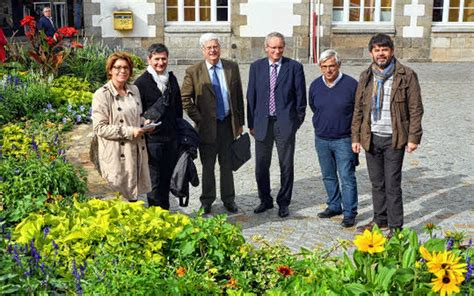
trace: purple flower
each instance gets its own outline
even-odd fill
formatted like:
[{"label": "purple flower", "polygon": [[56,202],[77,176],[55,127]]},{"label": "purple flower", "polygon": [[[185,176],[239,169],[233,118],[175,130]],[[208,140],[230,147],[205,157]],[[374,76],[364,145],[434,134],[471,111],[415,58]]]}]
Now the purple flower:
[{"label": "purple flower", "polygon": [[454,240],[451,236],[448,240],[446,247],[446,250],[451,250],[453,246]]},{"label": "purple flower", "polygon": [[54,145],[56,146],[58,144],[59,136],[57,133],[53,142]]},{"label": "purple flower", "polygon": [[465,276],[464,282],[462,283],[466,284],[469,280],[471,278],[474,267],[474,264],[470,264],[468,267],[467,272]]},{"label": "purple flower", "polygon": [[72,108],[72,105],[69,104],[67,107],[67,111],[70,112],[71,112]]},{"label": "purple flower", "polygon": [[44,238],[45,240],[46,238],[46,237],[48,234],[50,230],[50,228],[51,227],[47,226],[46,227],[45,226],[43,230]]},{"label": "purple flower", "polygon": [[20,267],[22,267],[22,263],[19,257],[18,249],[17,245],[14,245],[13,252],[13,259],[17,264]]},{"label": "purple flower", "polygon": [[80,123],[82,119],[81,115],[77,115],[76,119],[76,123]]},{"label": "purple flower", "polygon": [[472,243],[472,239],[470,239],[468,244],[468,248],[470,248],[471,247],[473,242]]},{"label": "purple flower", "polygon": [[67,123],[67,118],[65,117],[62,118],[62,123],[65,124]]},{"label": "purple flower", "polygon": [[52,104],[50,103],[47,104],[47,109],[50,110],[52,109]]},{"label": "purple flower", "polygon": [[85,108],[82,104],[79,108],[79,109],[81,112],[85,110]]},{"label": "purple flower", "polygon": [[32,140],[31,144],[35,152],[38,152],[38,146],[35,140],[34,136],[32,136]]},{"label": "purple flower", "polygon": [[75,259],[73,259],[72,264],[72,273],[75,278],[76,284],[76,291],[78,295],[82,295],[82,288],[80,280],[81,280],[81,277],[77,270],[76,263]]},{"label": "purple flower", "polygon": [[32,258],[32,260],[35,266],[37,266],[38,265],[41,258],[41,257],[35,246],[34,241],[34,239],[32,239],[30,243],[30,251]]}]

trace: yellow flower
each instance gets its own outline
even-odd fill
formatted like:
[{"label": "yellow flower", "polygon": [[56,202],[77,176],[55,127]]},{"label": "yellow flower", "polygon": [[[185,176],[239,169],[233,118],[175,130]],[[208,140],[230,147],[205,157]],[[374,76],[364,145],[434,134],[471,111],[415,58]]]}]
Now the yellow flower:
[{"label": "yellow flower", "polygon": [[427,261],[431,261],[433,257],[429,251],[423,246],[420,246],[419,251],[423,259]]},{"label": "yellow flower", "polygon": [[379,253],[384,251],[385,250],[384,246],[386,239],[383,235],[377,232],[375,232],[371,233],[369,230],[365,230],[363,234],[361,235],[357,235],[355,241],[354,239],[354,243],[357,247],[359,251],[363,252],[367,252],[370,254]]},{"label": "yellow flower", "polygon": [[442,277],[447,272],[453,272],[457,276],[462,276],[466,271],[467,263],[459,263],[461,258],[456,256],[456,255],[449,251],[445,251],[439,254],[433,253],[431,260],[427,261],[428,270],[432,273],[438,277]]},{"label": "yellow flower", "polygon": [[462,282],[464,278],[461,276],[457,276],[454,272],[450,271],[448,271],[443,275],[432,280],[432,291],[441,293],[440,294],[440,296],[451,295],[452,293],[456,293],[460,292],[459,286]]}]

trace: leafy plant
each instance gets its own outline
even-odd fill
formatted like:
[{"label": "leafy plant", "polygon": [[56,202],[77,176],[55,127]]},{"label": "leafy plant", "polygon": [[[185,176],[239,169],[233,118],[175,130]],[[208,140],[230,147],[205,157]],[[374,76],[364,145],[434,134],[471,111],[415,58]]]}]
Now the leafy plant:
[{"label": "leafy plant", "polygon": [[60,138],[61,127],[50,122],[45,124],[37,123],[33,121],[20,124],[8,124],[3,126],[0,131],[1,131],[2,155],[4,157],[24,158],[30,155],[33,149],[37,149],[39,154],[48,157],[55,157],[64,148],[61,144],[62,140]]},{"label": "leafy plant", "polygon": [[92,39],[83,38],[84,49],[72,52],[70,56],[64,62],[60,70],[61,74],[71,75],[82,78],[90,83],[90,87],[89,91],[94,91],[101,86],[107,81],[107,74],[105,70],[106,61],[108,57],[113,51],[108,46],[103,43],[94,43]]},{"label": "leafy plant", "polygon": [[85,172],[65,160],[64,155],[51,156],[43,157],[37,154],[37,151],[32,151],[28,157],[19,159],[10,157],[4,158],[0,160],[0,176],[2,176],[0,183],[0,219],[4,220],[11,224],[11,223],[20,221],[32,212],[43,211],[46,203],[56,199],[60,200],[62,204],[66,205],[70,203],[72,195],[79,194],[80,199],[87,190]]},{"label": "leafy plant", "polygon": [[0,124],[5,124],[16,120],[32,118],[36,116],[39,110],[45,108],[50,101],[54,100],[55,95],[51,90],[44,82],[34,81],[33,79],[24,81],[20,78],[7,75],[0,82]]},{"label": "leafy plant", "polygon": [[65,38],[71,38],[78,33],[76,29],[72,27],[60,27],[52,38],[45,35],[44,31],[37,31],[35,20],[32,16],[25,16],[20,22],[21,26],[25,28],[26,32],[26,36],[30,42],[30,48],[28,52],[29,56],[37,63],[40,73],[44,75],[52,74],[55,75],[63,62],[70,53],[70,49],[81,48],[84,46],[75,40],[66,47]]},{"label": "leafy plant", "polygon": [[85,79],[72,76],[62,76],[52,81],[51,85],[51,91],[54,93],[56,101],[54,103],[55,106],[67,105],[71,105],[78,106],[83,105],[90,106],[92,101],[93,93],[89,91],[91,85]]}]

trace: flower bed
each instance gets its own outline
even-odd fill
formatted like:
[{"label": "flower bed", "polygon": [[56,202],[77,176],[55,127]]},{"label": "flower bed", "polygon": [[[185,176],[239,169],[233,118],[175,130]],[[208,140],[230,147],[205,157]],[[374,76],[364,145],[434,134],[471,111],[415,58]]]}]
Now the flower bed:
[{"label": "flower bed", "polygon": [[[3,291],[22,294],[32,292],[92,294],[113,293],[184,295],[190,294],[269,295],[448,295],[454,293],[471,296],[474,291],[472,275],[472,242],[465,246],[460,244],[463,238],[461,233],[450,233],[444,238],[432,237],[421,243],[415,231],[404,229],[389,240],[377,229],[357,236],[353,242],[357,248],[351,257],[346,250],[351,242],[340,242],[330,250],[303,250],[297,254],[291,253],[288,248],[262,242],[262,247],[258,248],[245,242],[239,227],[228,223],[224,215],[206,219],[199,216],[193,219],[181,214],[173,214],[155,207],[145,208],[142,203],[128,203],[117,199],[108,201],[92,200],[82,203],[76,201],[72,207],[64,208],[55,203],[49,204],[41,214],[35,212],[17,225],[12,234],[4,233],[0,263],[6,267],[0,279]],[[339,248],[344,250],[344,256],[334,258],[330,253]]]}]

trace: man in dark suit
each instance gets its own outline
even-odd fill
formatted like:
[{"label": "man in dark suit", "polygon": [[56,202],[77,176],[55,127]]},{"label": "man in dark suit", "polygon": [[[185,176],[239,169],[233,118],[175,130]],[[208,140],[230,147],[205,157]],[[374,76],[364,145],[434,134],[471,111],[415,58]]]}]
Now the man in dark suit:
[{"label": "man in dark suit", "polygon": [[304,71],[302,64],[283,56],[285,44],[284,36],[276,32],[268,34],[265,40],[265,51],[268,57],[255,61],[250,67],[247,97],[248,102],[247,107],[248,124],[251,134],[255,137],[256,161],[256,176],[260,204],[253,212],[261,213],[273,207],[273,199],[270,193],[270,175],[269,170],[271,162],[273,143],[276,143],[281,175],[281,186],[276,199],[279,209],[278,215],[283,218],[289,215],[289,205],[291,201],[294,177],[294,158],[296,130],[303,124],[307,102]]},{"label": "man in dark suit", "polygon": [[37,24],[37,27],[38,31],[43,30],[46,36],[50,37],[54,37],[53,36],[56,31],[56,29],[53,20],[51,16],[51,8],[49,7],[44,7],[43,10],[43,15],[39,20]]},{"label": "man in dark suit", "polygon": [[220,58],[220,45],[218,35],[210,33],[201,35],[200,43],[205,60],[187,68],[181,91],[183,107],[189,116],[197,125],[201,141],[199,148],[200,158],[203,166],[202,177],[202,193],[200,199],[205,214],[210,214],[212,203],[216,200],[215,168],[216,158],[218,158],[220,169],[220,194],[225,207],[229,212],[234,213],[238,211],[235,201],[235,195],[230,148],[233,140],[241,134],[244,121],[243,93],[239,69],[238,65],[234,62]]},{"label": "man in dark suit", "polygon": [[169,52],[166,46],[162,44],[152,44],[148,50],[148,56],[147,60],[148,64],[147,70],[135,81],[135,85],[139,88],[145,118],[162,123],[152,132],[146,134],[146,140],[149,158],[149,165],[152,187],[152,191],[147,194],[148,204],[151,206],[159,206],[164,209],[169,209],[170,205],[169,201],[170,183],[174,167],[176,163],[178,146],[177,143],[177,129],[176,118],[183,118],[181,95],[177,79],[172,72],[167,70]]}]

